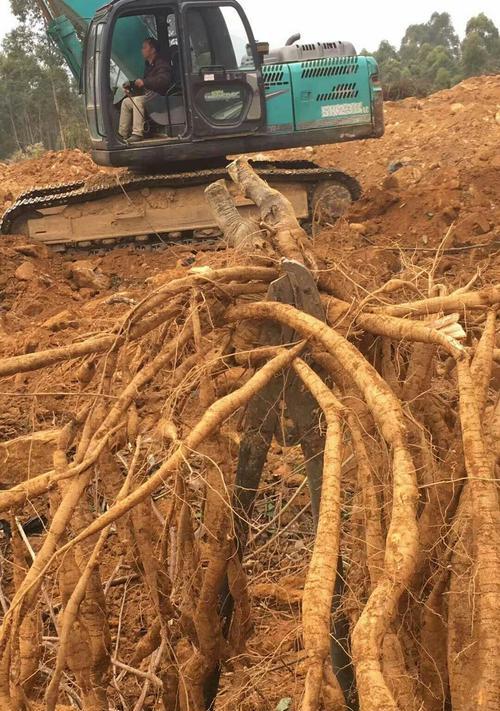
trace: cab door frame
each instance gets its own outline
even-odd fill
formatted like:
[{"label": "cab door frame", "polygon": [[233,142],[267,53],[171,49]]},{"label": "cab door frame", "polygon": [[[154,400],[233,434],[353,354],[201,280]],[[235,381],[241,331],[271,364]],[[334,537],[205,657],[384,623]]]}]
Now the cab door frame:
[{"label": "cab door frame", "polygon": [[[87,121],[90,129],[90,121],[94,115],[96,126],[91,134],[91,138],[94,148],[101,148],[110,149],[123,148],[123,140],[119,138],[116,130],[110,84],[109,71],[111,59],[113,35],[117,20],[126,15],[141,15],[150,10],[152,14],[164,8],[170,8],[175,12],[179,42],[182,37],[181,20],[178,0],[122,0],[116,0],[98,11],[89,26],[87,37],[89,37],[93,27],[100,24],[99,41],[99,66],[94,80],[95,90],[92,99],[93,107],[87,106]],[[187,113],[186,133],[179,137],[178,142],[189,142],[191,138],[190,133],[189,117]],[[188,99],[185,81],[184,57],[182,55],[183,92],[185,103]],[[84,63],[84,71],[88,71],[89,55],[91,51],[90,44],[85,54]],[[125,150],[131,150],[129,146]],[[93,108],[94,113],[89,109]]]},{"label": "cab door frame", "polygon": [[[264,129],[266,122],[266,106],[264,82],[261,69],[261,61],[251,26],[245,13],[241,6],[233,0],[187,0],[179,4],[180,40],[183,65],[188,125],[193,141],[201,141],[210,139],[252,134]],[[247,70],[240,68],[230,68],[214,65],[196,69],[192,64],[188,19],[188,11],[206,8],[220,9],[225,7],[234,9],[238,14],[246,33],[251,51],[253,66]],[[233,93],[242,90],[247,95],[246,104],[241,114],[236,120],[220,121],[213,120],[199,108],[199,97],[204,91],[227,92]],[[252,118],[251,113],[257,109],[259,114]]]}]

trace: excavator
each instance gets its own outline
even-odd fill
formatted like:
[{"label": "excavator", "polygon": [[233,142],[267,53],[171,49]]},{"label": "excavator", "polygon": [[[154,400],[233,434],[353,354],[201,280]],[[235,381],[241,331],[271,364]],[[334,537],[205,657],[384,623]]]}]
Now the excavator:
[{"label": "excavator", "polygon": [[[48,36],[60,53],[83,93],[93,160],[100,166],[127,168],[121,171],[102,171],[91,180],[32,189],[19,197],[2,218],[1,233],[22,234],[56,247],[110,245],[126,240],[147,241],[153,238],[169,242],[187,237],[204,239],[217,234],[214,219],[204,198],[204,186],[225,176],[226,157],[237,154],[260,154],[253,165],[260,175],[290,199],[299,219],[306,223],[320,213],[324,221],[333,222],[348,203],[360,197],[361,189],[356,179],[336,169],[322,168],[310,161],[272,161],[265,155],[269,151],[381,137],[384,132],[383,97],[375,58],[358,55],[350,42],[301,43],[299,34],[292,36],[283,47],[272,49],[267,42],[257,42],[242,7],[233,0],[112,0],[101,7],[102,0],[35,0],[44,20]],[[131,144],[118,133],[120,106],[125,97],[125,85],[144,75],[141,45],[146,38],[155,38],[172,67],[172,83],[166,96],[157,96],[151,110],[144,115],[144,137]],[[238,204],[244,211],[253,209],[241,196]]]}]

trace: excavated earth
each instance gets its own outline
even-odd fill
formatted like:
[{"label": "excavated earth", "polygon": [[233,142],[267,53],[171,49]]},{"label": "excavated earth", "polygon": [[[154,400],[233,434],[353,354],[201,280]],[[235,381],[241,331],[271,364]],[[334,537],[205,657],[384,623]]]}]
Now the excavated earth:
[{"label": "excavated earth", "polygon": [[[386,105],[386,134],[381,140],[280,152],[277,158],[306,158],[324,166],[336,167],[359,178],[365,194],[340,222],[314,235],[315,248],[326,263],[337,268],[345,289],[357,294],[372,290],[391,278],[431,264],[439,247],[444,251],[436,273],[447,286],[463,286],[477,273],[476,287],[500,282],[500,77],[473,79],[423,100],[411,99]],[[52,347],[111,328],[132,303],[140,301],[158,275],[179,276],[195,265],[226,265],[232,254],[185,245],[152,250],[127,246],[100,253],[53,252],[22,237],[3,237],[0,246],[0,357]],[[249,643],[248,667],[225,673],[220,707],[247,710],[289,708],[286,699],[299,698],[303,685],[299,612],[305,562],[313,538],[309,513],[292,521],[307,503],[307,491],[301,491],[279,521],[281,525],[291,524],[284,535],[274,542],[275,525],[255,542],[254,550],[267,541],[267,547],[256,559],[250,549],[247,565],[253,602],[254,630]],[[42,372],[7,381],[0,389],[0,486],[7,487],[48,468],[46,441],[32,440],[28,454],[22,436],[54,427],[72,407],[73,374],[53,382]],[[0,164],[0,211],[6,209],[20,193],[31,187],[92,178],[101,171],[82,151],[66,151],[15,164]],[[266,491],[257,504],[257,519],[261,525],[274,518],[303,480],[303,472],[297,468],[293,452],[284,455],[276,445],[268,466]],[[127,608],[121,621],[123,659],[133,649],[144,612],[139,590],[131,583]],[[117,630],[122,591],[113,588],[110,593],[111,628]],[[130,700],[136,698],[141,685],[133,679],[124,693]],[[17,446],[6,449],[1,443],[19,437]]]}]

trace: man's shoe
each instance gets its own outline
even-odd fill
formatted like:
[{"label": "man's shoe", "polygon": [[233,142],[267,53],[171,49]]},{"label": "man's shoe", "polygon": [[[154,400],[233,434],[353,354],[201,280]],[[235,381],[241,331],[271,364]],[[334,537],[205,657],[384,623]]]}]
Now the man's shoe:
[{"label": "man's shoe", "polygon": [[129,143],[135,143],[140,142],[144,140],[144,137],[140,135],[136,134],[132,134],[128,140]]}]

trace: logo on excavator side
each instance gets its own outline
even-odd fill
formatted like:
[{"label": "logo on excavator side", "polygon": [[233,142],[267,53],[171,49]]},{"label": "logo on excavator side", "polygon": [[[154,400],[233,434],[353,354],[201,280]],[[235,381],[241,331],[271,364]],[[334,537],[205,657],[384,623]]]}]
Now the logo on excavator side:
[{"label": "logo on excavator side", "polygon": [[370,109],[361,102],[356,102],[354,103],[331,105],[322,106],[321,109],[322,117],[326,118],[343,116],[357,114],[370,114]]}]

